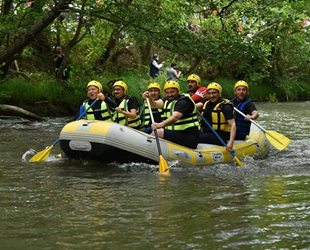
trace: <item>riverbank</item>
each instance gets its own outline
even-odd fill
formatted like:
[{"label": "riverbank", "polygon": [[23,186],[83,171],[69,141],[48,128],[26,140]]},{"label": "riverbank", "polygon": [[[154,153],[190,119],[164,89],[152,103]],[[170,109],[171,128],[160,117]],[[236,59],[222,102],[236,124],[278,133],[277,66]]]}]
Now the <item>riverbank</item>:
[{"label": "riverbank", "polygon": [[[46,117],[65,116],[74,116],[78,111],[79,107],[87,97],[86,86],[89,81],[94,79],[100,82],[103,86],[105,94],[111,94],[111,81],[122,79],[128,86],[128,94],[136,97],[141,105],[143,101],[141,95],[147,88],[148,84],[153,80],[146,74],[143,75],[136,72],[124,72],[119,75],[108,75],[92,77],[80,77],[72,78],[65,84],[57,84],[52,76],[33,75],[30,81],[19,77],[7,77],[0,85],[0,104],[7,104],[16,106],[27,110],[40,116]],[[250,98],[256,102],[265,101],[263,102],[296,101],[309,100],[310,94],[310,84],[302,82],[297,82],[289,80],[279,79],[268,83],[252,83],[248,82],[250,87]],[[234,96],[234,89],[235,79],[221,78],[213,79],[212,81],[220,83],[223,89],[223,97],[230,98]],[[182,76],[179,80],[182,92],[188,92],[186,77]],[[164,73],[155,80],[163,87],[166,80]],[[202,85],[207,86],[211,81],[203,79]]]}]

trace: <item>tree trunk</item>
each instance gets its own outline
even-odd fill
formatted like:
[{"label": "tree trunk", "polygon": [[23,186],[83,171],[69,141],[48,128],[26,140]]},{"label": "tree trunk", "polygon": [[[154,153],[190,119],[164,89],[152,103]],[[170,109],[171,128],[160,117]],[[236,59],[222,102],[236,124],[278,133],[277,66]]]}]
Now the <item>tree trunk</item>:
[{"label": "tree trunk", "polygon": [[117,46],[117,42],[121,33],[122,29],[119,27],[115,27],[110,36],[110,38],[105,51],[102,55],[99,61],[99,63],[101,66],[101,68],[104,68],[106,63],[110,57],[112,53],[112,50]]},{"label": "tree trunk", "polygon": [[0,115],[5,115],[10,117],[15,116],[21,117],[24,118],[31,120],[42,121],[46,120],[45,119],[39,116],[24,109],[14,106],[2,104],[2,106],[0,103]]}]

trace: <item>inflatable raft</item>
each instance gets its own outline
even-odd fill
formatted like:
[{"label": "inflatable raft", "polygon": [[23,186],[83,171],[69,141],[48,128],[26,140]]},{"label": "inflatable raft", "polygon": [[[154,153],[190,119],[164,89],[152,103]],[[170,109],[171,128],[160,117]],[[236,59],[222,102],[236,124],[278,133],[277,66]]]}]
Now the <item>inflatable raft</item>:
[{"label": "inflatable raft", "polygon": [[[90,158],[107,163],[112,162],[124,163],[135,162],[143,162],[155,164],[158,163],[159,157],[155,137],[137,130],[115,123],[95,120],[79,120],[67,124],[62,130],[59,137],[60,146],[64,155],[69,158],[78,159]],[[197,149],[192,149],[161,139],[159,139],[163,157],[168,161],[179,161],[180,165],[189,166],[204,166],[212,164],[216,164],[233,162],[234,160],[230,153],[225,150],[225,147],[216,145],[206,144],[199,144]],[[243,141],[236,141],[234,145],[235,152],[238,158],[242,158],[246,156],[250,156],[258,158],[264,157],[269,153],[270,144],[266,137],[264,132],[252,124],[250,135]]]}]

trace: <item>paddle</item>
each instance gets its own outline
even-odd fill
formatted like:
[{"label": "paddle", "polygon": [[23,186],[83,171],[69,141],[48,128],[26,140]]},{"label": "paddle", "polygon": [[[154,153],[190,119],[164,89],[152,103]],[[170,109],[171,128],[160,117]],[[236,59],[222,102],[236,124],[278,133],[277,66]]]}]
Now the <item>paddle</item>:
[{"label": "paddle", "polygon": [[[161,174],[170,175],[170,171],[169,171],[167,162],[166,161],[162,155],[162,153],[159,141],[157,130],[154,130],[154,132],[156,140],[159,156],[159,171]],[[146,97],[147,104],[150,112],[150,115],[152,123],[154,123],[154,119],[150,103],[149,104],[149,99]]]},{"label": "paddle", "polygon": [[[48,158],[51,151],[55,145],[59,142],[59,137],[51,146],[39,152],[32,157],[29,161],[31,162],[44,161]],[[76,121],[80,120],[87,112],[98,100],[98,98],[95,100],[94,100],[92,104],[76,119]]]},{"label": "paddle", "polygon": [[[227,145],[214,129],[212,127],[208,122],[201,114],[197,109],[198,116],[199,115],[205,123],[216,136],[220,141],[223,145],[223,146],[227,147]],[[230,153],[233,157],[236,162],[237,162],[238,166],[244,166],[244,163],[240,161],[240,160],[233,151],[230,151]]]},{"label": "paddle", "polygon": [[[281,151],[287,147],[290,143],[290,139],[279,133],[275,131],[266,130],[254,121],[255,120],[250,119],[250,123],[251,122],[261,129],[263,131],[266,133],[266,136],[270,143],[276,148],[280,151]],[[236,111],[243,116],[246,117],[246,115],[239,110],[235,107],[234,106],[235,111]]]}]

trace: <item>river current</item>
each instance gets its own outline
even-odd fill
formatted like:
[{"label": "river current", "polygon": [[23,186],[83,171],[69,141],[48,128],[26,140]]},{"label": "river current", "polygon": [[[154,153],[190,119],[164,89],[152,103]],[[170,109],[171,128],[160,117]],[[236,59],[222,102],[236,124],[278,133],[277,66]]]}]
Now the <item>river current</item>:
[{"label": "river current", "polygon": [[32,155],[50,145],[57,139],[68,118],[50,118],[44,122],[34,122],[17,119],[0,121],[0,249],[153,249],[310,249],[310,111],[310,102],[294,102],[290,103],[255,103],[261,115],[257,122],[268,130],[274,130],[290,138],[292,143],[281,153],[272,147],[267,158],[256,160],[249,157],[245,159],[246,167],[241,168],[233,164],[227,164],[188,168],[176,165],[171,168],[171,177],[163,177],[153,171],[159,166],[146,164],[105,164],[89,161],[62,159],[57,156],[60,152],[59,145],[53,149],[47,161],[31,163],[28,162]]}]

